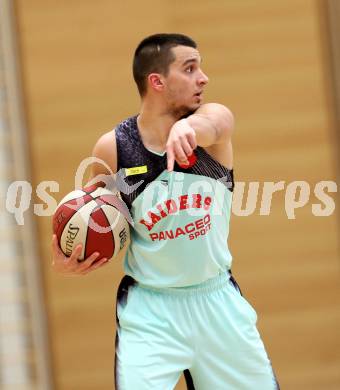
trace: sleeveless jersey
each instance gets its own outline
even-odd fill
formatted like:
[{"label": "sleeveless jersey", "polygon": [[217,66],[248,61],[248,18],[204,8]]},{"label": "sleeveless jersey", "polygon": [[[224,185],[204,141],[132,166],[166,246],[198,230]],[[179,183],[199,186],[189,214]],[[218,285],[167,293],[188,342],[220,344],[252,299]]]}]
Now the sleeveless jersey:
[{"label": "sleeveless jersey", "polygon": [[117,159],[117,174],[121,196],[129,209],[134,225],[131,229],[131,242],[125,256],[124,265],[125,273],[144,285],[156,287],[180,287],[198,284],[223,272],[231,267],[232,257],[227,244],[232,197],[232,192],[234,187],[233,172],[216,161],[202,147],[197,147],[194,152],[197,158],[196,163],[188,169],[181,168],[176,162],[173,172],[167,172],[167,157],[146,149],[141,139],[137,124],[137,115],[125,120],[116,127]]}]

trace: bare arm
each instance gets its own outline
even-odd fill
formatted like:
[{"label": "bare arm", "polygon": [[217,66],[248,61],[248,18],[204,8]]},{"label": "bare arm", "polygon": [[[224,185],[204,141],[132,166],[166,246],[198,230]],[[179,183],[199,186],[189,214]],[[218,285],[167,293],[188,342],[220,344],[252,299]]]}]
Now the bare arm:
[{"label": "bare arm", "polygon": [[[75,248],[70,257],[65,256],[58,245],[57,236],[53,234],[52,243],[52,266],[57,273],[67,276],[84,275],[98,268],[107,263],[108,259],[104,258],[98,259],[99,253],[95,252],[82,262],[78,261],[82,251],[82,247],[80,244]],[[93,149],[92,156],[106,163],[109,169],[108,169],[102,164],[97,162],[93,164],[91,174],[91,179],[99,175],[107,175],[116,172],[117,158],[115,136],[114,131],[104,134],[97,142]]]},{"label": "bare arm", "polygon": [[[103,161],[105,164],[98,162],[92,163],[91,175],[91,179],[99,175],[109,175],[117,173],[117,155],[116,144],[115,131],[113,130],[101,136],[95,145],[93,149],[92,156],[99,160]],[[104,166],[107,165],[107,167]]]},{"label": "bare arm", "polygon": [[209,147],[213,145],[222,144],[231,139],[234,125],[234,120],[233,115],[229,109],[221,104],[213,103],[203,105],[193,114],[186,119],[189,125],[195,130],[197,142],[198,145],[204,147]]},{"label": "bare arm", "polygon": [[213,103],[203,105],[192,115],[175,123],[170,132],[167,144],[168,166],[168,170],[172,170],[174,165],[174,161],[184,164],[188,164],[187,156],[191,155],[193,151],[198,145],[203,147],[210,151],[215,158],[222,163],[221,158],[227,149],[231,150],[231,140],[234,124],[233,116],[230,110],[221,104]]}]

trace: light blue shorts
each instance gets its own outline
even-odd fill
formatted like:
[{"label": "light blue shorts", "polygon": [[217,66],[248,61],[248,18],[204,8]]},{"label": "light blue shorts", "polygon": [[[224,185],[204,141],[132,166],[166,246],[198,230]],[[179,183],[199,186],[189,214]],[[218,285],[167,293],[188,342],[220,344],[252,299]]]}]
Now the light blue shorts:
[{"label": "light blue shorts", "polygon": [[117,323],[115,373],[116,390],[173,390],[184,371],[188,389],[209,390],[268,390],[279,389],[271,364],[256,326],[257,316],[255,310],[242,296],[235,280],[230,273],[226,272],[201,284],[187,287],[159,289],[140,285],[128,276],[124,277],[118,289],[117,302]]}]

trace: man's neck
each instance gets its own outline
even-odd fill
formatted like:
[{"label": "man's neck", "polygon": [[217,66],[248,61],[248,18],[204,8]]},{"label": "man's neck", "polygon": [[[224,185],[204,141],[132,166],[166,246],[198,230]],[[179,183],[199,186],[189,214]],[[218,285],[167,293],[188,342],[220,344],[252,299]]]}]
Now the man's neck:
[{"label": "man's neck", "polygon": [[171,114],[163,113],[155,107],[149,107],[147,103],[143,102],[141,108],[140,113],[137,119],[138,128],[143,142],[146,147],[151,149],[155,151],[164,151],[170,130],[173,125],[178,119],[174,118]]}]

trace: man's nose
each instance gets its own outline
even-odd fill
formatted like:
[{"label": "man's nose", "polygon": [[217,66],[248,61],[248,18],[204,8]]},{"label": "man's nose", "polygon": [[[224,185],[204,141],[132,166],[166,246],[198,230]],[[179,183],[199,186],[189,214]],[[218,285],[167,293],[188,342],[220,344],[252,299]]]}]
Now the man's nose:
[{"label": "man's nose", "polygon": [[205,73],[201,70],[200,72],[199,83],[201,85],[206,85],[209,81],[209,79]]}]

